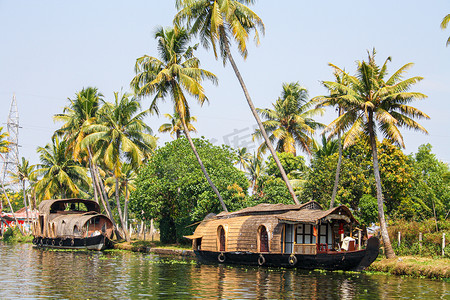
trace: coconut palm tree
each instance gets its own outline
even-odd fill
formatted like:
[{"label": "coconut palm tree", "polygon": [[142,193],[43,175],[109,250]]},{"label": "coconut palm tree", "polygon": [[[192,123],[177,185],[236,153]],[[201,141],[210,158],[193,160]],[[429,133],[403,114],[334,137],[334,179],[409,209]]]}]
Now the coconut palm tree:
[{"label": "coconut palm tree", "polygon": [[[175,24],[186,22],[191,33],[198,35],[203,46],[208,49],[211,44],[217,60],[219,51],[224,64],[229,61],[242,88],[248,104],[261,132],[261,134],[277,165],[289,191],[295,203],[300,204],[283,168],[271,143],[257,112],[243,79],[231,54],[230,45],[233,39],[238,45],[238,50],[245,60],[248,54],[247,43],[250,33],[254,31],[256,44],[259,45],[259,35],[258,28],[264,34],[264,25],[261,19],[251,10],[245,5],[254,3],[256,1],[248,0],[177,0],[176,5],[179,10],[174,19]],[[220,45],[218,50],[216,46],[217,42]]]},{"label": "coconut palm tree", "polygon": [[[262,123],[269,136],[269,141],[276,143],[276,150],[279,152],[287,152],[296,155],[296,146],[298,146],[304,151],[311,155],[311,149],[313,146],[313,135],[316,129],[324,126],[311,118],[318,113],[323,114],[323,108],[312,108],[312,102],[308,101],[308,95],[306,89],[297,82],[295,83],[284,83],[281,97],[273,105],[273,109],[257,109],[258,113],[266,120]],[[261,130],[256,130],[254,136],[258,138],[262,138]],[[267,148],[267,143],[263,143],[259,148],[263,153]]]},{"label": "coconut palm tree", "polygon": [[[346,94],[338,90],[334,90],[331,86],[328,86],[324,83],[323,83],[325,87],[329,89],[330,94],[326,96],[318,96],[313,98],[312,101],[317,103],[316,107],[337,106],[338,117],[341,116],[344,110],[344,104],[341,100],[342,96]],[[342,161],[342,149],[341,132],[338,132],[337,136],[338,148],[339,155],[336,169],[335,178],[330,205],[330,209],[334,207],[335,199],[336,198],[338,185]],[[342,85],[348,85],[348,83],[340,72],[334,72],[335,80],[338,83]]]},{"label": "coconut palm tree", "polygon": [[[172,115],[168,114],[164,114],[164,117],[168,118],[170,121],[170,123],[165,123],[161,125],[158,131],[163,133],[164,132],[170,132],[171,138],[175,133],[176,139],[180,138],[183,131],[183,127],[181,119],[178,113],[175,111]],[[195,116],[187,116],[186,119],[186,124],[189,132],[197,132],[196,128],[193,126],[191,122],[196,122],[197,120]]]},{"label": "coconut palm tree", "polygon": [[94,157],[94,161],[101,157],[106,167],[112,171],[115,181],[115,197],[120,221],[127,241],[130,240],[126,226],[120,203],[120,194],[119,179],[122,174],[123,157],[134,169],[138,168],[156,147],[156,139],[152,134],[152,130],[143,120],[149,110],[138,113],[141,108],[139,102],[129,94],[125,93],[120,96],[118,92],[114,92],[115,102],[111,103],[105,102],[101,111],[101,120],[96,124],[90,125],[86,128],[87,132],[92,132],[85,137],[82,142],[82,146],[86,147],[95,145],[98,150]]},{"label": "coconut palm tree", "polygon": [[237,163],[240,167],[240,170],[245,169],[247,168],[252,158],[252,155],[248,152],[246,147],[242,147],[242,148],[237,149],[237,160],[236,165]]},{"label": "coconut palm tree", "polygon": [[19,183],[22,185],[23,199],[24,205],[26,212],[27,224],[29,221],[27,199],[26,182],[28,181],[29,183],[33,182],[37,179],[36,178],[34,173],[35,165],[30,165],[28,160],[27,160],[23,157],[22,156],[21,162],[18,166],[18,171],[19,172],[15,173],[10,172],[9,174],[12,179],[11,183]]},{"label": "coconut palm tree", "polygon": [[354,144],[360,136],[369,143],[372,151],[373,166],[376,188],[381,235],[385,246],[386,255],[388,258],[395,257],[388,235],[383,206],[383,198],[376,141],[377,132],[399,146],[404,147],[404,140],[399,128],[403,127],[427,133],[424,127],[417,123],[413,118],[422,118],[429,119],[429,116],[416,108],[408,105],[411,101],[427,98],[424,94],[416,92],[409,92],[411,87],[423,79],[422,77],[414,77],[403,80],[403,74],[414,64],[410,63],[403,66],[387,79],[387,63],[391,60],[389,56],[381,67],[375,63],[375,49],[368,53],[368,61],[358,61],[356,75],[352,76],[335,66],[336,71],[342,73],[348,84],[344,84],[336,82],[323,82],[332,89],[342,93],[341,100],[345,109],[342,115],[328,125],[324,132],[330,132],[331,136],[335,136],[338,132],[345,133],[343,137],[343,144],[344,148]]},{"label": "coconut palm tree", "polygon": [[92,146],[82,147],[82,141],[87,135],[87,128],[91,125],[98,123],[99,111],[104,96],[94,87],[87,87],[76,93],[74,99],[68,99],[70,103],[64,109],[62,114],[56,114],[53,119],[64,123],[61,128],[56,131],[56,135],[63,136],[67,139],[68,143],[67,151],[70,152],[75,160],[82,163],[87,156],[89,170],[91,175],[95,201],[99,203],[99,197],[103,205],[108,216],[112,220],[114,228],[117,228],[103,183],[98,166],[93,160],[93,151]]},{"label": "coconut palm tree", "polygon": [[[137,175],[137,171],[133,168],[131,164],[125,163],[122,165],[121,174],[119,180],[119,193],[122,193],[124,197],[124,219],[125,227],[128,228],[128,206],[130,194],[136,189],[135,182]],[[106,179],[106,183],[109,187],[108,193],[110,196],[115,195],[117,186],[116,185],[116,181],[113,175]]]},{"label": "coconut palm tree", "polygon": [[65,140],[60,140],[58,136],[53,136],[51,144],[48,144],[44,147],[38,147],[37,151],[40,156],[41,163],[39,164],[33,174],[40,175],[43,177],[36,183],[36,192],[41,199],[64,198],[77,197],[77,196],[86,194],[82,189],[91,183],[87,175],[87,170],[74,160],[71,155],[67,155],[68,142]]},{"label": "coconut palm tree", "polygon": [[209,184],[217,196],[224,211],[228,211],[224,202],[218,190],[209,176],[190,136],[188,127],[186,121],[189,114],[189,104],[185,95],[186,92],[197,99],[200,105],[208,100],[201,85],[202,80],[206,78],[217,84],[217,77],[212,73],[203,69],[199,68],[199,59],[192,55],[196,47],[188,47],[189,36],[185,28],[174,27],[165,29],[159,28],[154,36],[158,41],[158,49],[162,60],[146,55],[137,59],[136,64],[136,71],[137,75],[132,80],[131,85],[134,89],[136,94],[142,96],[151,95],[155,95],[151,107],[153,111],[158,112],[157,105],[157,101],[165,98],[170,95],[176,111],[180,117],[184,132],[200,166]]},{"label": "coconut palm tree", "polygon": [[[444,20],[442,20],[440,25],[441,29],[446,29],[448,25],[450,22],[450,14],[448,14],[442,19]],[[447,47],[450,43],[450,36],[447,40],[446,45]]]},{"label": "coconut palm tree", "polygon": [[320,146],[316,141],[314,144],[314,156],[317,158],[321,158],[330,156],[338,152],[339,146],[339,141],[336,139],[332,139],[328,140],[325,135],[321,134],[321,142]]},{"label": "coconut palm tree", "polygon": [[254,195],[257,191],[258,186],[264,169],[264,162],[260,152],[256,153],[258,154],[254,153],[251,157],[249,163],[247,166],[248,175],[251,183],[251,187]]}]

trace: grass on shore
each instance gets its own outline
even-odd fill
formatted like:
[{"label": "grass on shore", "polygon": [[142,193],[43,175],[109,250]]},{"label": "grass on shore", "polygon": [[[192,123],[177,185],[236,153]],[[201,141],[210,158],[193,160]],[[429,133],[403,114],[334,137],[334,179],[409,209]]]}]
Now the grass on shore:
[{"label": "grass on shore", "polygon": [[377,259],[368,269],[368,271],[377,271],[384,272],[395,275],[404,275],[416,277],[422,277],[434,279],[450,279],[450,259],[446,258],[416,257],[418,256],[403,256],[390,259],[383,258],[381,259]]}]

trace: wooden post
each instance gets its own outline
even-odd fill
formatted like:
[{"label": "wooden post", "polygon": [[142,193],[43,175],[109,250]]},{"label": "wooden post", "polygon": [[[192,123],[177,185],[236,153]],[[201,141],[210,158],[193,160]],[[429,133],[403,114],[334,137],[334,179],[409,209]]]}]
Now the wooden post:
[{"label": "wooden post", "polygon": [[442,240],[442,256],[445,256],[445,250],[444,252],[445,246],[445,233],[443,233]]},{"label": "wooden post", "polygon": [[361,240],[362,236],[361,231],[363,230],[359,229],[358,232],[358,250],[361,250]]},{"label": "wooden post", "polygon": [[422,234],[420,231],[419,236],[419,252],[421,252],[422,244]]},{"label": "wooden post", "polygon": [[400,247],[401,243],[401,232],[398,232],[398,247]]}]

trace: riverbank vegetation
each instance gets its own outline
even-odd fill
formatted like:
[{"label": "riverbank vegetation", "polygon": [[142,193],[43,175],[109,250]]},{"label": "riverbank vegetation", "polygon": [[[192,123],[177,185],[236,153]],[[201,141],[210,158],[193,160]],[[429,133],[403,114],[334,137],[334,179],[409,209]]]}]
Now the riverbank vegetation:
[{"label": "riverbank vegetation", "polygon": [[[23,206],[35,209],[43,199],[79,197],[93,199],[101,204],[103,212],[113,220],[117,238],[131,241],[130,227],[143,226],[153,219],[159,228],[162,242],[184,243],[183,235],[191,234],[196,224],[210,213],[239,209],[261,203],[302,203],[315,199],[325,208],[343,204],[350,208],[363,227],[377,227],[383,240],[385,252],[391,258],[395,254],[436,256],[441,253],[439,236],[446,232],[448,246],[450,203],[450,168],[433,154],[431,144],[422,144],[416,152],[408,155],[401,150],[406,145],[400,130],[404,128],[427,132],[416,120],[429,118],[427,114],[409,105],[414,101],[427,98],[422,93],[410,90],[422,77],[403,78],[413,63],[406,64],[388,76],[389,56],[380,66],[375,60],[375,50],[369,52],[366,60],[359,61],[353,74],[330,63],[336,80],[322,82],[327,91],[326,95],[309,97],[307,89],[297,81],[280,83],[281,94],[269,109],[255,107],[231,54],[230,47],[234,41],[243,57],[248,55],[246,44],[250,35],[254,34],[258,45],[260,32],[265,30],[262,20],[244,5],[235,1],[224,1],[230,5],[220,5],[219,1],[210,1],[199,11],[196,6],[197,1],[176,1],[179,11],[175,17],[173,27],[159,28],[154,36],[158,43],[157,49],[149,49],[149,54],[136,59],[136,75],[130,79],[131,93],[114,93],[114,99],[106,99],[96,87],[84,87],[68,99],[62,111],[53,118],[62,125],[54,134],[47,145],[37,148],[41,162],[33,166],[24,158],[17,174],[10,174],[21,187],[19,192],[4,186],[1,197],[4,211],[14,211]],[[219,81],[214,74],[200,67],[200,60],[194,55],[199,46],[193,42],[196,33],[204,46],[211,45],[217,59],[220,55],[224,62],[230,62],[258,125],[253,138],[263,142],[256,153],[249,153],[246,148],[234,149],[227,146],[215,145],[203,138],[193,139],[189,135],[196,130],[189,121],[200,120],[189,114],[193,99],[201,105],[210,100],[201,82],[206,79],[215,84]],[[154,132],[144,120],[160,113],[157,102],[168,99],[173,103],[173,111],[168,111],[172,124],[162,124],[160,132],[175,132],[175,140],[162,146]],[[328,108],[339,113],[328,126],[315,119]],[[7,134],[0,127],[0,152],[8,152]],[[399,246],[395,242],[398,232],[402,232],[403,238]],[[212,18],[211,10],[215,7],[220,18]],[[424,234],[419,248],[418,232]],[[197,26],[204,23],[212,26]]]}]

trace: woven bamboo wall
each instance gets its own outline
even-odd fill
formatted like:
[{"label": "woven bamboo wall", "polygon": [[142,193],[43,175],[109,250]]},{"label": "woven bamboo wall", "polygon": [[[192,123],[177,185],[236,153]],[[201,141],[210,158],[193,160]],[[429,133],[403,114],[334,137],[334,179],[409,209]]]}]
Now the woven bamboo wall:
[{"label": "woven bamboo wall", "polygon": [[195,235],[202,236],[201,250],[212,251],[218,251],[218,240],[217,233],[218,227],[222,225],[225,231],[226,239],[226,251],[243,251],[258,252],[258,229],[261,225],[265,226],[268,233],[269,241],[269,251],[272,253],[277,253],[281,252],[281,242],[282,224],[278,224],[278,219],[272,216],[264,215],[258,216],[243,216],[226,219],[218,219],[202,222],[195,231]]}]

